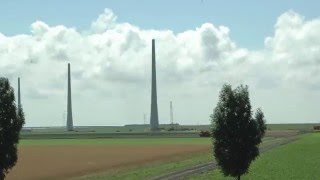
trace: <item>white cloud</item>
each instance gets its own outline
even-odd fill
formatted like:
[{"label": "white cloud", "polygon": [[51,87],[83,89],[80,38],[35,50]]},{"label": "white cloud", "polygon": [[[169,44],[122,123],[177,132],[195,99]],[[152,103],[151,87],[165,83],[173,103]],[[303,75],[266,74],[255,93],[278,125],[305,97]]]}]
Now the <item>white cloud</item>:
[{"label": "white cloud", "polygon": [[[293,119],[294,115],[279,115],[273,112],[276,107],[266,101],[261,101],[256,99],[264,99],[261,92],[268,91],[276,93],[288,88],[307,89],[317,90],[320,86],[320,33],[320,19],[307,20],[302,16],[292,11],[288,11],[280,16],[275,25],[274,35],[265,39],[265,49],[254,51],[238,46],[230,37],[230,31],[228,27],[206,23],[194,28],[178,33],[168,30],[144,29],[128,23],[117,22],[117,17],[110,9],[105,9],[104,13],[92,22],[89,33],[82,33],[76,29],[63,26],[50,26],[44,22],[36,21],[31,26],[31,34],[26,35],[6,36],[0,33],[0,75],[8,77],[13,80],[18,76],[22,77],[24,100],[24,105],[28,119],[27,125],[61,125],[61,113],[65,109],[66,89],[66,78],[67,62],[71,62],[74,106],[76,125],[113,124],[139,123],[143,113],[149,113],[150,95],[151,39],[156,38],[156,48],[160,119],[167,123],[167,103],[172,99],[179,105],[175,119],[180,119],[180,123],[193,124],[199,121],[208,124],[208,115],[216,103],[217,94],[223,83],[227,82],[237,85],[241,83],[249,84],[253,92],[253,103],[265,108],[272,123],[279,119]],[[275,98],[283,98],[283,105],[288,97],[275,95]],[[43,107],[41,103],[49,103]],[[313,112],[313,118],[318,114]],[[292,121],[302,121],[297,118]]]},{"label": "white cloud", "polygon": [[318,86],[315,84],[320,84],[319,72],[320,58],[320,34],[318,33],[320,29],[320,19],[314,19],[307,22],[303,16],[292,11],[288,11],[279,17],[275,26],[275,33],[273,37],[267,37],[265,41],[268,50],[272,58],[276,62],[272,65],[282,67],[282,79],[286,82],[293,83],[297,83],[298,86],[303,86],[307,88],[311,87],[312,88]]},{"label": "white cloud", "polygon": [[104,13],[100,15],[99,16],[94,22],[92,22],[91,26],[91,30],[94,32],[99,33],[103,32],[108,29],[114,27],[116,23],[117,17],[113,12],[112,10],[106,8],[104,11]]}]

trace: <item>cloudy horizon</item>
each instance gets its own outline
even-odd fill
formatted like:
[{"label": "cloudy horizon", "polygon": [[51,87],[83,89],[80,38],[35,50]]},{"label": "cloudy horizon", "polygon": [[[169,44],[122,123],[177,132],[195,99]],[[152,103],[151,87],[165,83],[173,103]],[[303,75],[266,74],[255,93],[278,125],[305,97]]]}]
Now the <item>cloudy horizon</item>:
[{"label": "cloudy horizon", "polygon": [[[159,119],[160,124],[166,124],[170,122],[170,114],[169,103],[173,100],[174,116],[175,122],[181,124],[209,124],[209,116],[216,105],[220,89],[224,83],[228,83],[235,87],[241,84],[248,85],[253,109],[261,107],[269,124],[278,123],[320,123],[320,113],[317,106],[320,95],[320,17],[308,18],[292,9],[283,12],[274,20],[273,33],[269,36],[265,36],[262,48],[252,48],[243,46],[233,39],[232,34],[233,30],[226,25],[209,22],[204,22],[194,27],[177,32],[169,29],[145,28],[129,22],[120,21],[118,15],[110,8],[106,8],[88,23],[88,28],[80,29],[62,24],[58,25],[50,25],[44,21],[37,20],[30,24],[30,32],[11,35],[5,35],[0,28],[0,76],[8,77],[13,87],[17,88],[17,78],[21,77],[21,88],[22,103],[26,117],[26,126],[58,126],[65,125],[65,116],[67,101],[67,63],[71,63],[73,111],[74,126],[144,124],[143,114],[150,115],[151,87],[151,40],[155,39],[156,51],[158,99]],[[243,34],[250,39],[250,34]]]}]

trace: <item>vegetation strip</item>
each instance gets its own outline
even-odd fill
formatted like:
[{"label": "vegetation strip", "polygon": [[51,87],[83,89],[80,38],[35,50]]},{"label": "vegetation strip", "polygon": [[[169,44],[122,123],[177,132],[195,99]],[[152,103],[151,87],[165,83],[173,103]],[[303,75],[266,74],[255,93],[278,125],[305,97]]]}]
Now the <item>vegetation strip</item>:
[{"label": "vegetation strip", "polygon": [[[151,179],[154,180],[165,180],[163,179],[169,180],[180,179],[191,175],[201,173],[209,170],[213,170],[218,167],[217,166],[216,162],[211,162],[207,163],[199,165],[193,167],[178,171],[169,173],[169,174],[164,175],[153,178]],[[276,142],[269,145],[263,145],[260,148],[261,153],[266,152],[274,148],[278,147],[282,145],[287,144],[296,140],[297,140],[297,137],[293,136],[295,137],[291,137],[283,141],[276,141]]]}]

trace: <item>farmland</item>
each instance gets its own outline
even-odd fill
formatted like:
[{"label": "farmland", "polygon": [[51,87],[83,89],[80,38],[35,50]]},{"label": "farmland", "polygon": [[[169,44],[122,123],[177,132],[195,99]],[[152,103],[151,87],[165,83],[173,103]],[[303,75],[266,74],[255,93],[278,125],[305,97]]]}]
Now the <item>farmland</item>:
[{"label": "farmland", "polygon": [[[22,139],[19,145],[19,159],[18,163],[8,175],[8,179],[21,179],[23,174],[23,179],[66,179],[70,178],[77,179],[110,179],[143,179],[160,176],[167,173],[185,169],[200,164],[212,161],[211,138],[200,138],[198,134],[199,130],[179,131],[175,131],[171,132],[165,131],[153,133],[147,132],[142,132],[141,127],[136,126],[136,129],[132,127],[102,127],[80,128],[73,132],[65,132],[62,128],[39,129],[22,133]],[[262,145],[272,144],[283,140],[299,133],[299,131],[268,131]],[[38,169],[37,173],[32,172],[34,169]],[[190,130],[195,127],[189,126]]]},{"label": "farmland", "polygon": [[[21,137],[24,139],[86,139],[90,138],[94,139],[99,138],[147,138],[162,137],[166,138],[171,137],[184,137],[193,138],[198,137],[199,130],[209,130],[210,126],[208,125],[176,125],[176,131],[166,131],[171,125],[161,125],[160,128],[164,129],[160,132],[154,132],[152,133],[147,130],[149,126],[145,125],[126,125],[124,126],[85,126],[75,127],[75,131],[71,132],[66,132],[64,127],[58,127],[36,128],[29,128],[21,133]],[[313,130],[313,126],[318,124],[268,124],[267,128],[271,133],[287,131],[294,132],[308,132]]]},{"label": "farmland", "polygon": [[[58,179],[71,177],[103,171],[110,169],[114,169],[145,164],[151,162],[163,161],[173,158],[177,160],[182,159],[189,155],[201,153],[210,151],[210,138],[158,138],[138,139],[134,138],[126,139],[121,139],[50,139],[22,140],[19,149],[19,155],[20,159],[17,165],[8,176],[8,179],[38,179],[49,178]],[[39,171],[36,173],[32,172],[35,168]]]},{"label": "farmland", "polygon": [[[320,171],[318,169],[320,166],[320,157],[319,153],[320,145],[320,133],[315,133],[311,134],[307,134],[303,135],[296,141],[286,145],[280,147],[273,150],[269,152],[264,153],[255,161],[253,163],[249,170],[248,174],[243,176],[242,179],[318,179],[320,175]],[[188,179],[232,179],[234,178],[225,178],[219,170],[215,170],[199,174],[196,174]]]},{"label": "farmland", "polygon": [[[103,179],[106,177],[113,179],[128,179],[135,177],[138,179],[156,176],[188,167],[207,162],[212,161],[210,138],[116,138],[109,139],[36,139],[32,140],[30,139],[22,140],[19,149],[20,160],[14,170],[9,174],[8,179],[21,179],[21,174],[26,179],[39,179],[48,178],[56,179],[77,177],[81,179]],[[266,144],[271,143],[277,140],[282,140],[278,138],[267,137],[264,142]],[[33,174],[33,169],[39,169],[39,172]]]}]

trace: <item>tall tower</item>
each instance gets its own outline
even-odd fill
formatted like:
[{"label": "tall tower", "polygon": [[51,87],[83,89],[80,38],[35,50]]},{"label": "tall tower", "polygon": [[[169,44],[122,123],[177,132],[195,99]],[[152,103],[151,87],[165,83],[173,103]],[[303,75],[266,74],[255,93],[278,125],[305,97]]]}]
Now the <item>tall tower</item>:
[{"label": "tall tower", "polygon": [[20,110],[21,106],[21,98],[20,85],[20,77],[18,77],[18,110]]},{"label": "tall tower", "polygon": [[156,66],[155,49],[155,41],[156,40],[152,39],[152,81],[151,98],[151,110],[150,123],[150,127],[151,131],[155,131],[159,130],[158,110],[157,101],[157,93],[156,76]]},{"label": "tall tower", "polygon": [[73,121],[72,110],[72,106],[71,89],[71,82],[70,67],[70,63],[68,63],[68,89],[67,106],[67,130],[69,131],[73,131]]},{"label": "tall tower", "polygon": [[173,125],[173,110],[172,101],[170,101],[170,121],[172,127]]}]

